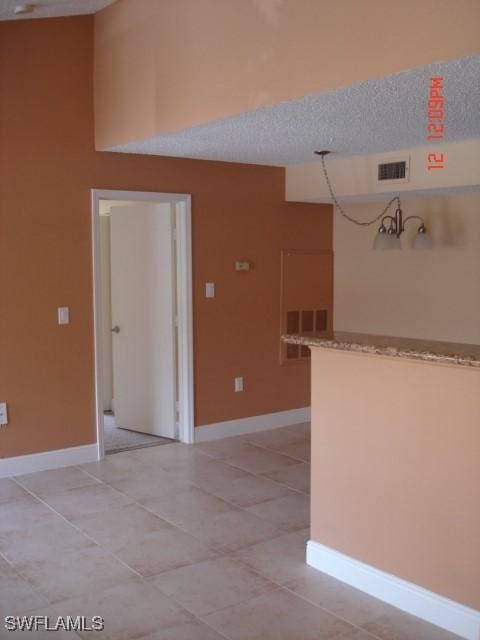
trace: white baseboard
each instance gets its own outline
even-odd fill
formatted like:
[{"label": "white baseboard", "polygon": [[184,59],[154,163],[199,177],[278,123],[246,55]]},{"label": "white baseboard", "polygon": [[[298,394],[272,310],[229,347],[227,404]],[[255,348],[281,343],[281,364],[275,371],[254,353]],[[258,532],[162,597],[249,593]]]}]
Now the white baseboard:
[{"label": "white baseboard", "polygon": [[307,544],[307,564],[391,605],[469,640],[480,640],[480,612],[470,608],[409,582],[370,566],[314,541],[310,540]]},{"label": "white baseboard", "polygon": [[14,457],[0,459],[0,478],[26,474],[34,472],[58,468],[92,462],[98,460],[98,448],[97,443],[81,446]]},{"label": "white baseboard", "polygon": [[195,442],[203,442],[233,436],[246,434],[310,421],[310,407],[296,409],[245,418],[199,426],[194,429]]}]

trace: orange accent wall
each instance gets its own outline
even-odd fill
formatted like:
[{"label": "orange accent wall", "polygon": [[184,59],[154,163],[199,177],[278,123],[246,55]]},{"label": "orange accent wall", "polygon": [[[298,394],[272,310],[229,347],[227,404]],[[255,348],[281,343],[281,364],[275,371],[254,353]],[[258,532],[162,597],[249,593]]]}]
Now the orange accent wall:
[{"label": "orange accent wall", "polygon": [[99,149],[193,126],[277,103],[422,66],[475,53],[479,50],[480,3],[476,0],[406,0],[400,3],[381,0],[119,0],[95,16],[96,144]]},{"label": "orange accent wall", "polygon": [[478,457],[480,449],[480,370],[471,368],[312,348],[312,454],[311,539],[361,561],[480,611],[480,467]]},{"label": "orange accent wall", "polygon": [[[278,366],[280,250],[285,247],[306,250],[332,250],[332,215],[330,206],[284,203],[284,170],[277,168],[94,152],[93,81],[93,19],[89,17],[0,22],[0,292],[0,397],[8,402],[10,425],[0,431],[0,458],[95,442],[90,189],[97,188],[192,193],[193,215],[194,337],[196,412],[196,425],[301,407],[309,404],[309,366],[285,367]],[[71,325],[60,327],[56,324],[56,307],[70,306]],[[250,273],[236,273],[233,268],[234,259],[250,259],[255,267]],[[204,281],[215,281],[217,297],[213,300],[203,298]],[[233,376],[245,375],[246,392],[233,393]]]}]

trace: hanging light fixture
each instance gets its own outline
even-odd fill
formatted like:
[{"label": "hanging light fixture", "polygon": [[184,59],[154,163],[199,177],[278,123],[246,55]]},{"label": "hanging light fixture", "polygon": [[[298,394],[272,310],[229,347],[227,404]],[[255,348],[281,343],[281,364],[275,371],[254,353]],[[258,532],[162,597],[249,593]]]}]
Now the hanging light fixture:
[{"label": "hanging light fixture", "polygon": [[[331,196],[332,200],[343,217],[355,224],[361,226],[369,226],[380,220],[380,226],[374,240],[373,247],[375,249],[382,250],[401,249],[400,237],[405,230],[407,222],[414,219],[419,220],[421,224],[418,229],[412,245],[413,249],[430,249],[432,246],[432,241],[430,236],[427,231],[424,221],[420,216],[412,216],[404,217],[401,207],[400,196],[395,196],[389,201],[380,214],[370,221],[360,221],[348,215],[343,209],[334,193],[326,168],[325,156],[331,153],[330,151],[315,151],[314,153],[320,156],[325,180]],[[394,216],[388,215],[387,212],[396,201],[397,205]]]}]

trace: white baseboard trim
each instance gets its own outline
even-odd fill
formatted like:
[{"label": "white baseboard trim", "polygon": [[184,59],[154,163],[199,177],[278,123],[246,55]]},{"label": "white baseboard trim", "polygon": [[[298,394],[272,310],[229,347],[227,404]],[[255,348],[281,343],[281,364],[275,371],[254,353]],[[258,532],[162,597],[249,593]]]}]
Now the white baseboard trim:
[{"label": "white baseboard trim", "polygon": [[469,640],[480,640],[480,612],[470,608],[409,582],[370,566],[312,540],[307,543],[307,564],[391,605]]},{"label": "white baseboard trim", "polygon": [[0,478],[26,474],[34,472],[58,468],[92,462],[98,460],[98,444],[92,444],[33,454],[0,459]]},{"label": "white baseboard trim", "polygon": [[221,438],[251,433],[310,421],[310,406],[297,409],[260,415],[239,419],[199,426],[194,429],[195,442],[204,442]]}]

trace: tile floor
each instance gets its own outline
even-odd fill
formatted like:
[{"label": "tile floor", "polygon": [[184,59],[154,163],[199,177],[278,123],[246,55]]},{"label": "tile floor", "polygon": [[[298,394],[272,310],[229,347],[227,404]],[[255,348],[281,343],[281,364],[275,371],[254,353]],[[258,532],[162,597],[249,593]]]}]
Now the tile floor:
[{"label": "tile floor", "polygon": [[177,444],[125,452],[110,456],[101,462],[0,480],[0,615],[102,616],[106,624],[104,632],[9,633],[0,624],[0,637],[99,638],[129,640],[455,640],[455,636],[394,609],[306,566],[304,560],[309,521],[309,426],[304,424],[192,446]]}]

